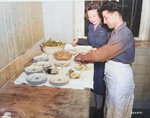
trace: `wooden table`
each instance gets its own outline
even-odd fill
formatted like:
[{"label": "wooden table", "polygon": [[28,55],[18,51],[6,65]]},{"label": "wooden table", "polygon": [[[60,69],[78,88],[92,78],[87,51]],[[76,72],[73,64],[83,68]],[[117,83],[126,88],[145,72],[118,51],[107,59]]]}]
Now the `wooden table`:
[{"label": "wooden table", "polygon": [[11,107],[15,107],[20,109],[25,112],[26,117],[24,118],[89,118],[89,113],[90,93],[90,89],[79,90],[77,89],[72,89],[56,88],[44,86],[36,86],[32,87],[32,86],[26,84],[22,84],[18,85],[14,84],[14,80],[18,78],[23,71],[22,69],[14,78],[10,80],[1,88],[0,89],[0,108]]}]

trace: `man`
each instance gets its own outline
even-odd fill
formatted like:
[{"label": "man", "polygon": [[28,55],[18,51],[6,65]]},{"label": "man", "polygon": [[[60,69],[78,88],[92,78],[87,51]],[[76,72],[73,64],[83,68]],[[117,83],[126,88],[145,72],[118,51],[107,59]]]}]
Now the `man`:
[{"label": "man", "polygon": [[111,36],[107,44],[100,48],[96,50],[93,50],[88,53],[84,55],[78,54],[75,58],[75,60],[97,62],[101,61],[102,62],[107,61],[105,65],[105,72],[106,92],[106,98],[104,110],[104,117],[107,118],[130,118],[131,116],[132,109],[134,97],[134,87],[135,87],[132,70],[130,66],[130,65],[134,60],[135,51],[135,47],[134,38],[132,33],[128,27],[126,25],[122,18],[122,7],[118,2],[114,1],[107,1],[102,5],[101,10],[102,15],[104,19],[104,23],[107,24],[110,29],[114,29],[112,32]]}]

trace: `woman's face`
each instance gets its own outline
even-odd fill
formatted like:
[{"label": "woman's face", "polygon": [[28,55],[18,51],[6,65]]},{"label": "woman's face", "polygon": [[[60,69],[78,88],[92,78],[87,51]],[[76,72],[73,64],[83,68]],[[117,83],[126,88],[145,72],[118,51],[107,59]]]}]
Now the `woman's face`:
[{"label": "woman's face", "polygon": [[89,10],[88,12],[88,16],[89,20],[92,24],[97,25],[101,20],[101,19],[98,14],[97,9],[93,9],[95,10]]}]

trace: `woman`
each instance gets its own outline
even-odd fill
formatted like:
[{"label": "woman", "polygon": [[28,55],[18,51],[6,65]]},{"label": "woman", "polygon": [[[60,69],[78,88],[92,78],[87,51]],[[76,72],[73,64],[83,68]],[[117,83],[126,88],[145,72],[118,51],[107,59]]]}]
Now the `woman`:
[{"label": "woman", "polygon": [[[86,13],[85,15],[88,20],[93,24],[90,24],[88,30],[89,30],[87,40],[86,39],[78,38],[80,39],[75,39],[72,43],[73,46],[77,46],[78,44],[87,45],[91,45],[93,48],[95,50],[100,47],[101,47],[106,44],[110,36],[110,31],[108,31],[108,28],[102,24],[102,19],[100,14],[99,13],[99,9],[100,9],[99,5],[94,3],[91,3],[87,5],[86,9]],[[94,62],[94,92],[96,104],[96,109],[93,115],[94,115],[96,118],[99,113],[100,115],[100,110],[104,110],[103,109],[105,90],[105,83],[103,79],[104,77],[104,72],[105,62]]]}]

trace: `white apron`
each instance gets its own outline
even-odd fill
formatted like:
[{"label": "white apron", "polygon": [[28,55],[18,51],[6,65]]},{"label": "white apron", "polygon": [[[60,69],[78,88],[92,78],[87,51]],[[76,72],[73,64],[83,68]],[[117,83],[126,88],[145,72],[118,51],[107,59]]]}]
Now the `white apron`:
[{"label": "white apron", "polygon": [[133,106],[134,94],[134,90],[135,86],[133,76],[132,70],[129,64],[125,64],[118,62],[113,61],[109,60],[111,61],[107,61],[105,65],[105,73],[106,91],[106,97],[104,109],[104,118],[131,118],[132,106]]}]

